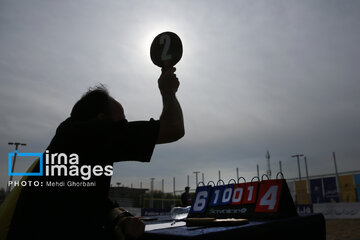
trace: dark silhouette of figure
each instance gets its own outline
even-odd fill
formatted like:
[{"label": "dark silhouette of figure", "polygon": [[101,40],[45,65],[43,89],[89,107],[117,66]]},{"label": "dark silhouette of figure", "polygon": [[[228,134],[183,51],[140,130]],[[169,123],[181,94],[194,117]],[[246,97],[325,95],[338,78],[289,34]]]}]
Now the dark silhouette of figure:
[{"label": "dark silhouette of figure", "polygon": [[191,200],[189,192],[190,188],[189,187],[185,187],[185,191],[186,192],[182,193],[181,198],[181,203],[182,207],[185,207],[191,205]]},{"label": "dark silhouette of figure", "polygon": [[[108,195],[111,178],[110,172],[102,172],[98,169],[105,169],[116,162],[129,161],[149,162],[156,144],[170,143],[176,141],[184,136],[184,123],[181,107],[176,97],[179,84],[178,78],[175,74],[175,67],[162,73],[158,81],[158,86],[162,97],[163,109],[159,120],[127,122],[122,105],[109,95],[108,91],[102,86],[91,89],[74,105],[70,117],[60,124],[53,139],[46,150],[48,154],[63,153],[68,156],[74,153],[79,156],[79,172],[78,176],[68,174],[36,176],[27,177],[29,181],[38,181],[42,183],[42,187],[25,187],[21,190],[8,231],[7,239],[111,239],[139,238],[144,231],[144,224],[137,218],[117,206],[109,200]],[[82,186],[68,186],[67,182],[94,183],[95,186],[86,187]],[[65,186],[61,187],[51,186],[54,182],[65,182]],[[86,181],[80,175],[88,175],[90,170],[91,175]],[[39,171],[39,162],[37,162],[33,172]]]}]

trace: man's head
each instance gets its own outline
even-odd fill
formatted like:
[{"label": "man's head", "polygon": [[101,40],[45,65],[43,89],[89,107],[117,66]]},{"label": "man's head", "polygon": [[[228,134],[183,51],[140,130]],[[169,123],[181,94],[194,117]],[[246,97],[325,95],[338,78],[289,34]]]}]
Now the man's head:
[{"label": "man's head", "polygon": [[189,187],[185,187],[185,191],[188,192],[189,192],[190,188]]},{"label": "man's head", "polygon": [[110,96],[108,90],[102,85],[95,87],[88,90],[74,106],[71,113],[71,118],[80,121],[84,121],[94,119],[108,119],[114,121],[119,121],[125,119],[124,111],[120,103],[118,102]]}]

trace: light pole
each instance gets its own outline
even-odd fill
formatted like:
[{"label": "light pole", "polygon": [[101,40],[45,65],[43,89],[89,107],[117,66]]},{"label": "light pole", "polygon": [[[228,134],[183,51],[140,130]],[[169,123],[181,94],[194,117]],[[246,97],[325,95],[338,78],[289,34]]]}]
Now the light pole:
[{"label": "light pole", "polygon": [[196,172],[192,172],[195,174],[196,182],[196,187],[194,188],[197,188],[198,184],[198,174],[201,172],[197,171],[194,171]]},{"label": "light pole", "polygon": [[296,156],[297,160],[298,167],[299,177],[299,186],[300,194],[299,198],[302,203],[302,191],[301,176],[300,165],[299,158],[305,155],[301,154],[297,154],[292,156],[294,159]]},{"label": "light pole", "polygon": [[307,197],[309,204],[311,201],[310,193],[310,189],[309,185],[310,183],[309,181],[309,177],[307,163],[307,158],[308,157],[304,156],[305,165],[306,175],[307,180],[306,185],[307,189],[306,194],[307,192]]},{"label": "light pole", "polygon": [[161,193],[162,199],[162,209],[164,209],[164,199],[163,201],[164,197],[164,179],[162,179],[162,195]]},{"label": "light pole", "polygon": [[267,168],[268,166],[267,172],[267,176],[268,174],[269,179],[271,179],[271,175],[270,160],[270,154],[268,150],[265,156],[267,160],[267,166],[268,164]]},{"label": "light pole", "polygon": [[154,189],[154,182],[155,178],[150,178],[150,182],[151,180],[150,185],[150,187],[151,191],[150,189],[151,193],[150,204],[150,208],[151,208],[155,207],[153,205],[153,199],[154,201],[153,197],[154,191],[153,193]]},{"label": "light pole", "polygon": [[[14,158],[12,163],[12,167],[11,172],[12,173],[14,172],[15,162],[16,162],[17,152],[19,146],[26,146],[26,144],[25,143],[15,142],[10,142],[7,144],[11,145],[15,145]],[[8,190],[7,192],[9,193],[11,189],[11,187],[8,183]],[[13,178],[13,177],[11,174],[9,181],[11,182]]]},{"label": "light pole", "polygon": [[175,177],[173,177],[173,195],[174,193],[173,197],[174,201],[174,206],[176,202],[175,201],[176,190],[175,187],[176,189],[175,182]]},{"label": "light pole", "polygon": [[335,169],[336,179],[337,185],[337,189],[339,200],[340,203],[341,201],[341,190],[338,171],[337,165],[335,152],[333,152],[333,157]]}]

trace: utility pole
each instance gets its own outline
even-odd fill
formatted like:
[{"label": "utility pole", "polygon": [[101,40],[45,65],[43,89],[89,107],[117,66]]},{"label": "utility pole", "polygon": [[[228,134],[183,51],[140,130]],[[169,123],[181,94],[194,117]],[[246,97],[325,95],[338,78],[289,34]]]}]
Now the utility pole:
[{"label": "utility pole", "polygon": [[[21,146],[26,146],[26,144],[25,143],[15,142],[9,142],[8,145],[15,145],[14,157],[12,162],[12,166],[11,173],[15,172],[14,171],[15,164],[18,151],[18,147]],[[11,187],[8,182],[8,186],[7,193],[10,193]],[[9,181],[11,182],[13,178],[13,177],[11,174]]]},{"label": "utility pole", "polygon": [[299,177],[299,184],[300,188],[299,186],[300,194],[299,198],[301,202],[302,203],[303,203],[302,194],[302,189],[301,176],[300,165],[299,158],[305,155],[301,154],[295,154],[297,155],[293,155],[292,158],[295,158],[296,156],[297,160],[298,169]]},{"label": "utility pole", "polygon": [[309,186],[310,182],[309,181],[309,177],[307,163],[307,158],[308,157],[304,156],[305,166],[306,174],[307,182],[306,180],[307,194],[308,201],[310,204],[311,200]]},{"label": "utility pole", "polygon": [[202,173],[202,181],[204,184],[205,186],[205,182],[204,173]]},{"label": "utility pole", "polygon": [[201,172],[198,171],[194,171],[196,172],[192,172],[195,174],[196,182],[196,186],[195,189],[198,185],[198,174]]},{"label": "utility pole", "polygon": [[238,181],[239,177],[239,170],[240,169],[236,168],[236,183]]},{"label": "utility pole", "polygon": [[339,202],[341,202],[341,193],[340,184],[338,171],[337,167],[336,156],[334,151],[333,153],[333,157],[335,169],[336,178],[337,186],[337,190],[338,194]]},{"label": "utility pole", "polygon": [[164,194],[164,179],[162,179],[162,191]]},{"label": "utility pole", "polygon": [[174,206],[176,202],[175,201],[176,190],[175,189],[175,177],[173,177],[173,191],[174,197],[173,195],[174,202]]},{"label": "utility pole", "polygon": [[268,150],[267,151],[267,152],[265,156],[267,160],[267,175],[269,178],[270,179],[271,179],[271,175],[270,162],[270,154]]},{"label": "utility pole", "polygon": [[151,193],[150,204],[150,208],[151,208],[155,207],[153,205],[153,196],[154,186],[154,182],[155,178],[150,178],[151,182],[150,184],[151,190],[150,189]]},{"label": "utility pole", "polygon": [[164,202],[163,197],[164,199],[164,179],[162,179],[162,209],[164,209]]}]

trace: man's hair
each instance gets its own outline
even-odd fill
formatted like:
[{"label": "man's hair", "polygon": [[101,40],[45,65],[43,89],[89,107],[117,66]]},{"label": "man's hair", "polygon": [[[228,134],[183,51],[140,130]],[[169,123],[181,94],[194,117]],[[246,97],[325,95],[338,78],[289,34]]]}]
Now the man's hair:
[{"label": "man's hair", "polygon": [[110,96],[108,91],[104,85],[99,85],[88,89],[88,91],[82,96],[80,100],[77,101],[72,110],[70,115],[73,120],[84,121],[96,118],[98,114],[102,113],[106,114],[110,113],[109,105],[110,101]]}]

